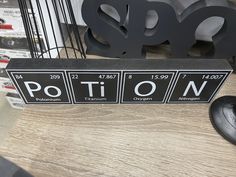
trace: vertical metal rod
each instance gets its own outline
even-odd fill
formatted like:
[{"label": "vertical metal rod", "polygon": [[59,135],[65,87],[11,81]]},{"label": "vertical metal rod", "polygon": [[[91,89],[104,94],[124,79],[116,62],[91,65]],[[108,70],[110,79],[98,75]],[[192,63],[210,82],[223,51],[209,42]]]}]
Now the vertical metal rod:
[{"label": "vertical metal rod", "polygon": [[35,27],[35,31],[37,36],[40,49],[41,55],[42,53],[42,58],[44,58],[43,53],[44,53],[43,48],[42,42],[40,36],[38,27],[35,14],[31,0],[29,0],[30,4],[29,2],[31,8],[31,12],[33,16],[34,25]]},{"label": "vertical metal rod", "polygon": [[62,14],[63,17],[65,22],[66,27],[70,41],[72,48],[74,52],[75,57],[77,60],[77,56],[75,48],[73,42],[72,36],[71,36],[68,24],[68,22],[65,9],[64,6],[63,0],[62,0],[62,4],[61,5],[61,0],[58,0],[59,4]]},{"label": "vertical metal rod", "polygon": [[57,1],[53,0],[52,1],[54,8],[54,9],[56,16],[60,32],[63,42],[63,46],[64,45],[63,47],[65,48],[66,55],[68,59],[69,57],[69,56],[65,42],[65,40],[61,24],[60,17],[58,11],[59,13],[56,2]]},{"label": "vertical metal rod", "polygon": [[27,23],[25,17],[24,7],[22,3],[22,0],[18,0],[18,2],[20,9],[21,14],[23,23],[25,30],[28,43],[31,55],[32,58],[36,57],[34,56],[32,43],[30,39],[31,38],[30,35]]},{"label": "vertical metal rod", "polygon": [[29,30],[33,46],[35,52],[37,53],[38,51],[37,47],[37,43],[35,39],[34,33],[34,29],[32,25],[30,16],[29,9],[27,5],[27,2],[26,1],[22,1],[23,5],[25,8],[24,7],[25,14],[25,18],[27,22],[26,22],[29,28]]},{"label": "vertical metal rod", "polygon": [[82,58],[86,59],[86,55],[84,49],[82,41],[80,36],[80,32],[79,32],[75,17],[73,8],[71,2],[71,0],[65,0],[69,9],[69,13],[71,17],[71,21],[73,26],[73,29],[77,44],[79,49],[81,53],[81,58]]},{"label": "vertical metal rod", "polygon": [[[68,9],[68,6],[65,6],[65,4],[64,4],[64,0],[62,0],[62,7],[66,7],[69,16],[69,19],[72,24],[72,22],[70,17],[70,12],[69,12],[70,10]],[[68,18],[66,12],[65,12],[65,8],[63,8],[64,10],[66,17],[65,17],[68,22]],[[73,45],[75,46],[73,39],[71,42],[72,42]],[[75,47],[71,47],[74,48],[74,51],[76,53]],[[75,56],[76,59],[78,59],[77,55]],[[69,22],[66,23],[69,24]],[[71,31],[70,32],[71,32]],[[70,33],[71,34],[71,33]],[[77,46],[78,47],[78,46]]]},{"label": "vertical metal rod", "polygon": [[60,55],[59,49],[56,37],[55,30],[53,26],[52,16],[51,15],[49,6],[47,0],[45,0],[48,13],[50,22],[51,23],[52,31],[55,43],[57,52],[58,54],[58,58],[61,58]]},{"label": "vertical metal rod", "polygon": [[35,43],[34,34],[31,33],[33,33],[32,26],[29,15],[29,10],[26,2],[25,1],[21,1],[22,4],[24,17],[25,21],[28,31],[30,38],[30,39],[32,46],[32,51],[34,54],[35,56],[37,53],[37,46],[35,46]]},{"label": "vertical metal rod", "polygon": [[45,25],[45,23],[42,11],[41,5],[39,1],[40,0],[36,0],[36,3],[39,14],[40,21],[42,26],[42,29],[44,34],[45,40],[47,47],[47,51],[49,55],[50,58],[52,58],[51,53],[49,41],[47,31]]},{"label": "vertical metal rod", "polygon": [[25,8],[24,10],[26,11],[25,16],[27,18],[25,18],[27,22],[28,27],[29,25],[29,30],[33,46],[36,57],[38,54],[37,41],[36,43],[34,32],[34,28],[32,22],[31,23],[30,13],[33,13],[31,12],[33,11],[29,12],[29,9],[26,1],[23,1],[23,4]]},{"label": "vertical metal rod", "polygon": [[[86,58],[86,56],[80,34],[80,31],[77,25],[71,1],[72,0],[18,0],[19,5],[25,30],[29,48],[32,58],[45,58],[45,53],[48,52],[48,56],[52,59],[52,49],[57,51],[58,58],[61,58],[60,49],[63,48],[65,49],[66,57],[69,58],[70,54],[68,50],[70,47],[72,50],[72,55],[74,54],[75,58]],[[66,42],[68,36],[69,43]],[[50,38],[48,37],[50,33]],[[53,44],[55,41],[55,46]],[[47,24],[44,22],[48,22]]]}]

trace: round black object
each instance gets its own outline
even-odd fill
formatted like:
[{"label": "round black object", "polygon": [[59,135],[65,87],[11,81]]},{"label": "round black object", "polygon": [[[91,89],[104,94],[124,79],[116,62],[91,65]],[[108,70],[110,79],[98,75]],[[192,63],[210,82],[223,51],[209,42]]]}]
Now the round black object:
[{"label": "round black object", "polygon": [[236,145],[236,97],[229,96],[225,96],[216,100],[212,105],[210,109],[210,115],[211,121],[214,127],[218,132],[220,134],[227,140],[233,144]]}]

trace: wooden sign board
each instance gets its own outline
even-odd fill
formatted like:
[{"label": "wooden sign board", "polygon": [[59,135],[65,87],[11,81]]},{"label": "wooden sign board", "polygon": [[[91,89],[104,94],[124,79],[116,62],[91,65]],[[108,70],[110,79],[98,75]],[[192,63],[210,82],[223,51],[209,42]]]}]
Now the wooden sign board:
[{"label": "wooden sign board", "polygon": [[7,68],[8,73],[19,93],[26,104],[120,104],[137,104],[192,103],[209,103],[214,97],[233,70],[225,60],[187,59],[151,60],[139,60],[135,59],[125,60],[121,59],[99,60],[93,60],[89,59],[85,60],[41,59],[12,59]]}]

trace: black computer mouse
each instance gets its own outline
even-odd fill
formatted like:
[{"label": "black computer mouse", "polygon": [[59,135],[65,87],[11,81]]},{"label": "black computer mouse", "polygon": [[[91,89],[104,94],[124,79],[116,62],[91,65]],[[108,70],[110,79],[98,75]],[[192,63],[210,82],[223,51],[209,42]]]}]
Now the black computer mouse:
[{"label": "black computer mouse", "polygon": [[230,96],[224,96],[226,97],[222,97],[213,102],[213,103],[210,109],[210,118],[212,123],[214,127],[217,131],[220,134],[227,140],[233,144],[236,145],[236,97]]}]

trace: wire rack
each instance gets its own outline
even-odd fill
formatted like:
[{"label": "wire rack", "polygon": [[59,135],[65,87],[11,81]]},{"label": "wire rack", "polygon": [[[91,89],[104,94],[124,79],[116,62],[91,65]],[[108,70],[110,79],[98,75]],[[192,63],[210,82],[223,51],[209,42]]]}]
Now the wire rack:
[{"label": "wire rack", "polygon": [[32,58],[74,58],[78,59],[81,58],[85,60],[86,56],[81,37],[81,33],[77,24],[72,5],[70,0],[18,0],[19,5],[21,12],[25,30],[28,43]]},{"label": "wire rack", "polygon": [[[75,59],[81,58],[85,59],[86,55],[81,37],[84,32],[77,24],[76,19],[74,13],[76,9],[72,6],[71,0],[18,0],[19,6],[21,11],[29,48],[31,53],[32,58],[77,58]],[[228,60],[236,72],[236,58],[234,57]]]}]

